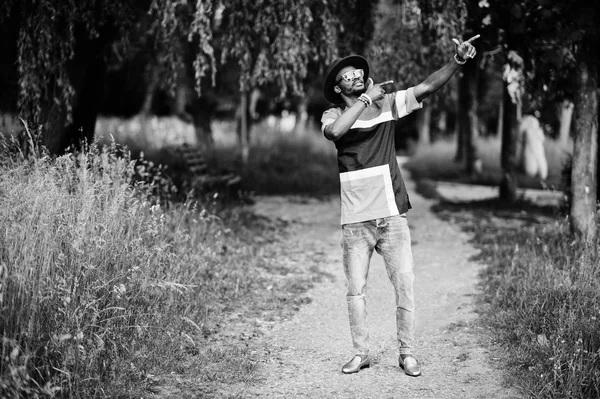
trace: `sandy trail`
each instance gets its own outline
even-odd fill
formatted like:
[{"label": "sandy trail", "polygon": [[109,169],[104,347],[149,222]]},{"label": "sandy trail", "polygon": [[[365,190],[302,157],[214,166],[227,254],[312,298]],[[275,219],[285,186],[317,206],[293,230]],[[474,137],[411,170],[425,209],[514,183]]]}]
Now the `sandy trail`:
[{"label": "sandy trail", "polygon": [[413,208],[409,213],[415,263],[416,329],[415,355],[422,364],[422,377],[407,377],[397,365],[393,291],[380,256],[374,252],[368,283],[367,300],[373,367],[352,375],[343,375],[339,367],[353,356],[347,316],[345,281],[341,263],[339,201],[336,197],[327,201],[295,201],[289,198],[277,197],[260,198],[255,207],[257,213],[299,221],[301,226],[291,239],[307,251],[318,251],[323,254],[318,267],[333,276],[309,291],[312,302],[303,306],[292,320],[276,326],[261,338],[262,355],[258,368],[259,383],[246,387],[239,395],[245,398],[517,398],[518,394],[502,385],[502,374],[491,353],[488,338],[474,322],[477,317],[474,298],[480,265],[469,260],[477,252],[469,242],[470,237],[459,228],[437,218],[429,208],[436,203],[418,195],[408,173],[403,171]]}]

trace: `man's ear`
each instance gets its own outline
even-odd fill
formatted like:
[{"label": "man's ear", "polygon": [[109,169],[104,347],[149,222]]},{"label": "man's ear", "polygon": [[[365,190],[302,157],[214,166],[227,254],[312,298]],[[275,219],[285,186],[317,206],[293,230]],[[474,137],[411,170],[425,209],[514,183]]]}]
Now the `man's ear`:
[{"label": "man's ear", "polygon": [[333,88],[335,93],[339,94],[341,93],[341,89],[337,86],[333,86],[335,87]]}]

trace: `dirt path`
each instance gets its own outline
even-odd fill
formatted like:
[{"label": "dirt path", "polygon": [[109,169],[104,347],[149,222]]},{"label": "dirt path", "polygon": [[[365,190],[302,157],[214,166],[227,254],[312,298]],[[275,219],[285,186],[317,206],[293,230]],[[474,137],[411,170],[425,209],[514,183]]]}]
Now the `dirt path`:
[{"label": "dirt path", "polygon": [[409,214],[415,264],[416,327],[416,356],[422,364],[422,376],[417,378],[407,377],[397,365],[393,292],[380,256],[374,253],[368,284],[367,300],[374,366],[353,375],[342,375],[339,367],[353,356],[347,316],[345,282],[341,262],[339,208],[339,200],[294,202],[288,198],[272,197],[259,199],[255,207],[258,213],[300,221],[299,233],[291,238],[308,251],[319,251],[324,254],[320,268],[334,277],[310,290],[311,303],[303,306],[293,319],[277,326],[264,336],[261,344],[264,357],[258,368],[260,383],[246,388],[241,396],[251,398],[517,398],[518,394],[502,386],[502,376],[489,351],[485,335],[473,322],[476,318],[474,301],[479,265],[468,260],[476,252],[468,242],[469,237],[458,228],[437,218],[429,209],[435,203],[416,194],[413,181],[406,180],[413,207]]}]

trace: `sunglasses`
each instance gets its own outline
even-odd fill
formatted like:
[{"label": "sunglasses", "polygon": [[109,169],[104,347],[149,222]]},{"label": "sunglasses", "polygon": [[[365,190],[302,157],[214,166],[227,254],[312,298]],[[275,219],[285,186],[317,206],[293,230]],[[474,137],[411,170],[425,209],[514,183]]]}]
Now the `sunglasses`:
[{"label": "sunglasses", "polygon": [[356,69],[344,73],[339,80],[337,80],[335,84],[337,85],[338,84],[343,80],[347,82],[350,82],[357,78],[361,78],[365,75],[363,69]]}]

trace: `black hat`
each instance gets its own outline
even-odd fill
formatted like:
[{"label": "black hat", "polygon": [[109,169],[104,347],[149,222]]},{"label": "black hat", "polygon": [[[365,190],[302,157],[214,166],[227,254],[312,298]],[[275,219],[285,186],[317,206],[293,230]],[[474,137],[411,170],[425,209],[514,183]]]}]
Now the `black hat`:
[{"label": "black hat", "polygon": [[369,66],[367,60],[361,56],[357,55],[352,55],[334,60],[327,70],[324,86],[324,95],[327,100],[334,104],[339,104],[344,102],[341,96],[333,90],[336,83],[336,75],[341,69],[347,66],[352,66],[358,69],[364,69],[364,77],[363,77],[365,84],[369,76]]}]

